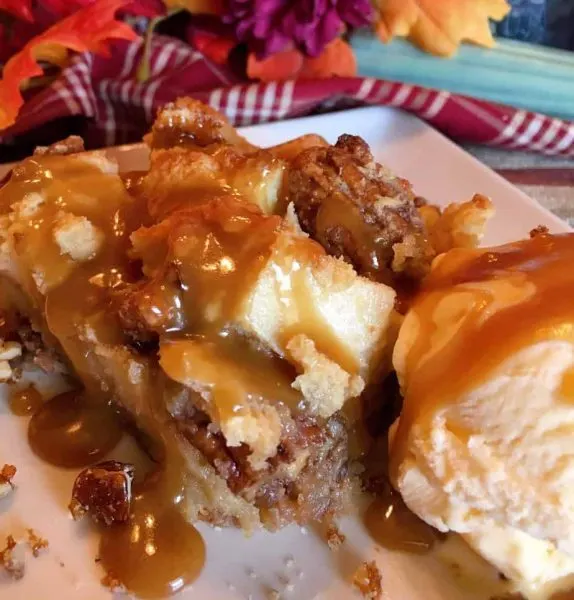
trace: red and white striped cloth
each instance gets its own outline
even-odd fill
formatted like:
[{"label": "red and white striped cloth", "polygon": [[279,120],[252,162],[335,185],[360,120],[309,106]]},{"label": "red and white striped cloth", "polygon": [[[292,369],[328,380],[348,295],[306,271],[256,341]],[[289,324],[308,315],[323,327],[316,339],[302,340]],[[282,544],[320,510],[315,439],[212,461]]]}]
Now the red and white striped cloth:
[{"label": "red and white striped cloth", "polygon": [[30,98],[22,109],[17,123],[0,136],[0,144],[15,143],[18,135],[55,120],[71,116],[86,116],[85,136],[88,147],[107,146],[139,140],[150,124],[158,107],[184,94],[198,98],[226,114],[235,125],[247,125],[370,104],[393,106],[412,112],[455,140],[485,144],[511,149],[529,150],[550,155],[574,155],[574,123],[480,100],[412,85],[369,78],[342,78],[264,83],[244,83],[230,69],[216,65],[185,43],[173,38],[156,35],[152,43],[150,78],[140,83],[135,76],[144,49],[141,41],[116,43],[109,58],[85,54],[77,56],[53,84]]}]

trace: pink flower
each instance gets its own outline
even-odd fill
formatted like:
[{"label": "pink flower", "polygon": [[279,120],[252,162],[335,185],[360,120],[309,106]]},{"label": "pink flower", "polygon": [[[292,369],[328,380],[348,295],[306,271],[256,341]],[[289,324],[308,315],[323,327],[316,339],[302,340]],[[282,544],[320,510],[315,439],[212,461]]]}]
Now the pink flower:
[{"label": "pink flower", "polygon": [[249,48],[257,54],[259,59],[294,45],[309,56],[318,56],[328,43],[337,37],[347,28],[368,25],[373,17],[373,10],[370,0],[227,0],[227,7],[223,16],[224,22],[233,26],[237,39],[248,44]]}]

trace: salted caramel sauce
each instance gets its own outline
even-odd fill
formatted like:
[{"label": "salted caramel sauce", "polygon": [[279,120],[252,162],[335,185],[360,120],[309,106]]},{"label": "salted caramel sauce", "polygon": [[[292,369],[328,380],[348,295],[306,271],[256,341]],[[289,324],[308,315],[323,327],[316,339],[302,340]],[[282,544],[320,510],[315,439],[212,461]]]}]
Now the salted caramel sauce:
[{"label": "salted caramel sauce", "polygon": [[221,197],[208,203],[174,219],[170,229],[170,258],[177,266],[181,303],[179,314],[167,321],[170,330],[164,331],[160,343],[161,367],[171,378],[204,392],[217,415],[224,420],[245,409],[256,399],[284,403],[295,409],[302,396],[290,387],[296,375],[287,362],[235,332],[233,325],[247,294],[270,257],[281,223],[279,217],[266,217],[255,207],[231,197]]},{"label": "salted caramel sauce", "polygon": [[13,390],[10,394],[8,401],[8,405],[11,413],[17,416],[29,416],[36,412],[42,405],[44,400],[42,395],[33,384],[32,384],[24,388]]},{"label": "salted caramel sauce", "polygon": [[309,270],[325,256],[325,250],[316,242],[307,238],[289,237],[287,241],[275,249],[272,257],[276,288],[283,308],[286,312],[285,322],[281,335],[284,346],[296,335],[303,334],[314,342],[317,350],[338,364],[349,373],[354,374],[359,373],[360,365],[350,349],[334,332],[330,323],[318,309],[314,297]]},{"label": "salted caramel sauce", "polygon": [[[453,401],[467,390],[486,381],[493,369],[515,353],[528,346],[544,340],[574,340],[574,268],[574,234],[546,235],[489,249],[469,250],[458,249],[450,251],[439,260],[410,309],[420,328],[405,361],[404,386],[406,392],[403,409],[391,456],[391,478],[395,477],[407,449],[409,431],[414,422],[431,418],[436,409]],[[465,317],[438,351],[431,353],[431,346],[438,333],[432,317],[442,301],[455,291],[468,292],[472,301],[464,306]]]},{"label": "salted caramel sauce", "polygon": [[198,530],[187,522],[181,511],[165,507],[160,496],[144,492],[136,494],[132,502],[132,514],[128,524],[114,524],[103,531],[99,551],[99,557],[104,568],[111,575],[121,581],[128,590],[141,598],[163,598],[177,592],[195,580],[201,572],[205,561],[205,544]]},{"label": "salted caramel sauce", "polygon": [[[116,523],[101,529],[98,556],[105,571],[114,578],[119,580],[131,592],[142,598],[162,598],[176,593],[196,579],[202,571],[206,556],[205,544],[199,532],[187,519],[184,508],[186,489],[184,458],[178,445],[178,434],[170,423],[166,422],[165,407],[156,402],[152,408],[154,418],[151,427],[154,437],[162,444],[156,457],[161,466],[143,481],[134,485],[130,520],[126,523]],[[153,391],[162,397],[159,388]]]},{"label": "salted caramel sauce", "polygon": [[[302,396],[290,388],[297,374],[284,359],[246,340],[234,330],[244,311],[246,300],[263,268],[272,273],[281,309],[286,314],[280,338],[283,348],[294,335],[302,333],[314,341],[318,349],[352,373],[357,372],[359,367],[351,352],[335,335],[325,317],[316,309],[309,277],[309,266],[326,254],[316,242],[282,231],[280,218],[265,216],[255,207],[231,197],[221,197],[173,216],[167,229],[169,249],[166,253],[176,268],[181,295],[177,298],[181,308],[167,320],[161,343],[162,368],[173,379],[209,389],[210,399],[221,418],[248,407],[255,398],[284,403],[295,410]],[[154,286],[160,296],[169,287]],[[165,279],[165,273],[160,271],[158,276]]]},{"label": "salted caramel sauce", "polygon": [[[400,494],[393,489],[388,479],[389,441],[387,432],[379,432],[368,454],[363,461],[365,471],[363,475],[363,483],[366,490],[374,495],[367,508],[362,515],[362,522],[373,541],[384,548],[415,554],[425,554],[431,551],[442,536],[439,532],[418,518],[405,504]],[[394,377],[386,383],[386,396],[398,393],[398,385]]]},{"label": "salted caramel sauce", "polygon": [[83,396],[81,392],[71,391],[59,395],[44,403],[33,415],[28,427],[28,441],[33,452],[48,463],[65,468],[75,468],[84,467],[99,461],[115,448],[122,436],[123,432],[116,413],[111,406],[102,406],[101,401],[91,401]]},{"label": "salted caramel sauce", "polygon": [[188,385],[202,394],[215,409],[219,420],[224,421],[238,415],[244,414],[249,406],[259,404],[263,401],[272,404],[281,403],[296,412],[303,396],[291,386],[296,376],[294,369],[285,361],[268,351],[262,350],[246,339],[231,332],[222,331],[218,336],[199,335],[174,338],[162,342],[160,352],[160,363],[166,374],[176,381]]},{"label": "salted caramel sauce", "polygon": [[256,207],[230,197],[223,197],[199,207],[194,214],[175,223],[171,234],[171,259],[176,263],[183,296],[182,312],[188,316],[186,330],[192,332],[200,332],[205,329],[217,332],[236,316],[239,306],[267,261],[278,233],[281,221],[278,217],[265,217]]},{"label": "salted caramel sauce", "polygon": [[369,226],[365,221],[365,217],[361,215],[359,209],[350,202],[345,200],[343,196],[335,194],[322,204],[317,214],[316,229],[322,231],[337,230],[342,222],[356,244],[355,250],[365,271],[364,275],[382,283],[388,284],[392,283],[391,275],[387,266],[393,254],[387,239],[382,238],[376,228]]},{"label": "salted caramel sauce", "polygon": [[[48,401],[32,417],[29,427],[29,439],[32,449],[47,462],[66,467],[82,467],[95,463],[112,450],[122,434],[122,424],[116,412],[114,383],[123,385],[121,400],[143,403],[132,407],[138,415],[138,423],[153,441],[153,451],[159,466],[154,476],[142,483],[136,493],[133,518],[129,525],[116,525],[101,532],[101,559],[105,568],[116,575],[129,589],[147,597],[174,591],[197,576],[203,561],[204,545],[197,531],[186,523],[180,509],[184,491],[184,469],[177,445],[177,434],[169,428],[164,395],[168,387],[150,361],[129,353],[115,314],[109,308],[109,293],[139,278],[139,269],[129,259],[130,235],[148,220],[145,203],[127,193],[119,178],[102,173],[98,168],[72,157],[43,157],[26,160],[15,169],[11,179],[0,191],[0,207],[4,212],[31,193],[38,193],[42,201],[34,212],[18,221],[20,245],[17,249],[23,272],[42,274],[40,289],[30,280],[30,288],[39,306],[44,306],[47,325],[60,344],[86,389],[83,393],[71,392]],[[104,243],[90,260],[79,262],[62,253],[54,240],[53,229],[59,210],[88,218],[104,235]],[[139,522],[144,526],[153,521],[157,525],[142,532],[143,545],[131,541]],[[139,388],[130,378],[130,367],[140,377],[148,393],[141,398]],[[106,370],[113,366],[125,373],[125,381],[120,381]],[[99,353],[110,353],[109,358],[100,363]]]},{"label": "salted caramel sauce", "polygon": [[389,489],[387,493],[373,501],[367,509],[363,518],[363,522],[372,539],[379,545],[388,549],[406,552],[414,554],[425,554],[432,550],[440,535],[408,509],[399,494]]}]

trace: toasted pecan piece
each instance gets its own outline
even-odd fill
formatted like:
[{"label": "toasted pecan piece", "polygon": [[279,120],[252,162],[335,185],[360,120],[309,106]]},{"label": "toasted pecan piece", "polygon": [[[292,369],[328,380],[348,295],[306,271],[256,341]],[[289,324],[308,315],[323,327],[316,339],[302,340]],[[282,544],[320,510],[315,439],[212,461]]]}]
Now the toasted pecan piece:
[{"label": "toasted pecan piece", "polygon": [[352,264],[359,273],[378,281],[388,283],[400,276],[419,279],[428,272],[433,253],[426,239],[424,226],[415,204],[415,197],[408,181],[395,176],[383,166],[375,162],[367,143],[358,136],[342,135],[334,146],[319,146],[302,151],[294,160],[288,176],[288,193],[303,229],[326,248],[327,252]]},{"label": "toasted pecan piece", "polygon": [[86,514],[90,514],[94,521],[110,525],[115,522],[124,522],[128,520],[130,514],[131,500],[131,486],[134,474],[134,466],[116,461],[105,461],[81,471],[74,484],[69,510],[76,521]]}]

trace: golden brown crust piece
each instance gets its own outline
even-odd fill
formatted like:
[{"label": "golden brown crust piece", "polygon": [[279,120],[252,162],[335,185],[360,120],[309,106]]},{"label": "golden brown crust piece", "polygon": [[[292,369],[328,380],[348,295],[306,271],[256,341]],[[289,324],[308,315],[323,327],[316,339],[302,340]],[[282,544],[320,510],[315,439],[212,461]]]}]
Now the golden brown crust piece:
[{"label": "golden brown crust piece", "polygon": [[14,487],[12,480],[15,475],[17,471],[16,467],[12,465],[5,464],[0,471],[0,498],[6,497],[8,495],[13,491]]},{"label": "golden brown crust piece", "polygon": [[49,146],[38,146],[34,151],[34,156],[55,155],[67,155],[82,152],[85,150],[84,146],[84,142],[81,137],[72,135]]},{"label": "golden brown crust piece", "polygon": [[425,237],[424,227],[414,202],[414,196],[409,182],[393,175],[384,167],[375,162],[368,146],[359,136],[342,135],[334,146],[310,148],[300,153],[293,162],[288,177],[288,195],[293,203],[303,229],[323,245],[329,254],[342,258],[353,265],[358,272],[380,282],[389,282],[401,277],[419,279],[427,273],[432,257],[432,252]]},{"label": "golden brown crust piece", "polygon": [[49,547],[49,542],[36,533],[33,529],[29,528],[27,529],[28,543],[34,557],[38,557],[41,551]]},{"label": "golden brown crust piece", "polygon": [[444,253],[453,248],[471,248],[479,246],[487,223],[494,213],[493,205],[489,198],[476,193],[470,201],[448,205],[444,210],[432,205],[424,205],[419,207],[419,211],[425,224],[430,244],[436,254]]},{"label": "golden brown crust piece", "polygon": [[534,238],[538,236],[548,235],[549,231],[548,227],[542,225],[538,225],[536,228],[532,229],[529,233],[530,238]]},{"label": "golden brown crust piece", "polygon": [[288,161],[292,161],[302,152],[310,148],[321,147],[328,147],[329,145],[327,141],[321,136],[317,134],[306,134],[274,146],[266,148],[270,153],[279,158]]},{"label": "golden brown crust piece", "polygon": [[331,551],[336,551],[344,544],[346,540],[346,536],[341,532],[336,524],[332,523],[328,527],[326,534],[327,545]]},{"label": "golden brown crust piece", "polygon": [[197,100],[190,98],[180,98],[174,102],[167,104],[159,111],[152,128],[151,134],[146,140],[152,148],[167,148],[180,145],[200,147],[204,147],[214,144],[226,144],[235,145],[246,150],[255,148],[239,135],[225,117],[210,107]]},{"label": "golden brown crust piece", "polygon": [[6,547],[0,551],[0,564],[11,577],[16,580],[22,579],[25,573],[25,564],[22,556],[18,556],[17,548],[18,544],[12,535],[6,537]]}]

